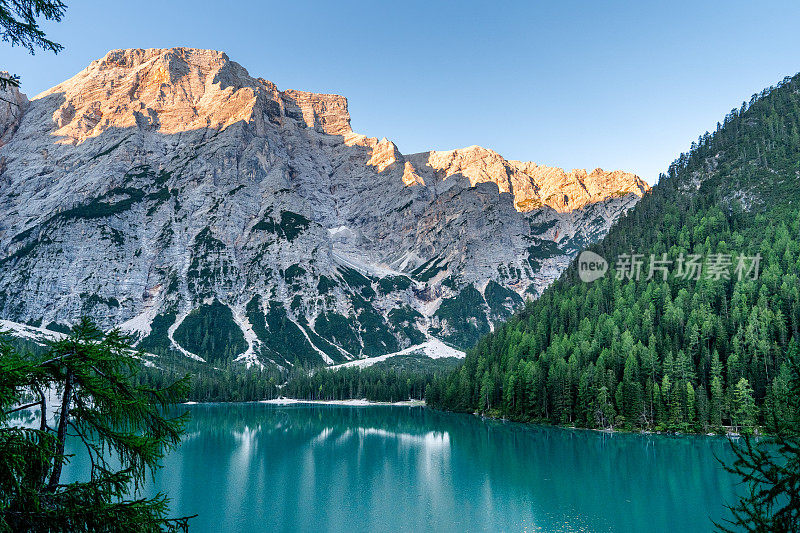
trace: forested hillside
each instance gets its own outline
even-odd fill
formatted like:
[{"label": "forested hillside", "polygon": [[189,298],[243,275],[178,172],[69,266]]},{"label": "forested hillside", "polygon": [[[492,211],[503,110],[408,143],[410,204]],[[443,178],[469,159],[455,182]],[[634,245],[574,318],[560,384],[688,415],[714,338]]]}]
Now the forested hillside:
[{"label": "forested hillside", "polygon": [[[189,376],[185,400],[200,402],[260,401],[283,397],[312,400],[331,400],[364,399],[371,401],[392,402],[423,398],[427,386],[440,374],[457,366],[459,360],[455,358],[431,359],[424,355],[410,355],[388,359],[364,368],[313,369],[299,365],[287,373],[268,368],[247,368],[232,362],[213,367],[179,355],[166,355],[155,357],[141,356],[146,361],[135,378],[137,384],[155,388],[161,388],[185,376]],[[36,344],[12,339],[20,349],[41,350]]]},{"label": "forested hillside", "polygon": [[[543,421],[587,427],[619,426],[690,431],[707,430],[727,425],[753,427],[773,412],[786,411],[788,371],[785,359],[800,337],[800,81],[800,74],[762,92],[727,115],[714,134],[706,133],[660,177],[658,185],[591,250],[608,260],[609,271],[592,283],[581,282],[576,262],[538,299],[478,343],[461,368],[430,385],[425,396],[430,406],[459,411],[475,411],[526,421]],[[636,280],[636,258],[632,254],[642,254],[641,276]],[[651,277],[651,253],[657,262]]]},{"label": "forested hillside", "polygon": [[371,401],[392,402],[423,399],[427,385],[435,379],[437,375],[458,366],[460,360],[455,358],[431,359],[424,355],[409,355],[402,357],[390,358],[364,368],[355,367],[332,369],[319,369],[312,372],[304,371],[293,373],[284,387],[280,391],[282,395],[292,398],[324,401],[354,399],[367,399]]}]

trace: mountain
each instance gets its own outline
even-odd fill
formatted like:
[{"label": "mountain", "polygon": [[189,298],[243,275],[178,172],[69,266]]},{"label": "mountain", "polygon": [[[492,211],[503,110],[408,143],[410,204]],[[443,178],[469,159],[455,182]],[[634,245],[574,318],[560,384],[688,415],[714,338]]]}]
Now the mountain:
[{"label": "mountain", "polygon": [[[610,270],[594,281],[583,282],[578,260],[541,297],[477,344],[457,371],[431,386],[426,396],[430,405],[447,409],[485,412],[519,420],[540,420],[589,427],[618,426],[696,431],[761,424],[775,414],[786,420],[791,372],[787,357],[800,341],[800,74],[758,94],[726,116],[713,134],[706,133],[676,160],[644,199],[619,220],[603,240],[588,249],[608,261]],[[640,254],[642,276],[635,276],[634,254]]]},{"label": "mountain", "polygon": [[569,172],[528,162],[507,161],[495,152],[475,146],[459,150],[403,155],[391,141],[353,133],[346,99],[340,96],[279,89],[272,82],[254,77],[220,51],[177,48],[114,50],[65,82],[29,100],[12,88],[2,94],[0,115],[0,318],[59,330],[87,314],[107,327],[118,326],[138,337],[141,349],[154,353],[174,351],[205,361],[237,360],[254,363],[323,365],[400,351],[433,337],[465,349],[530,297],[535,297],[562,272],[576,252],[598,238],[649,189],[635,174],[599,170]]}]

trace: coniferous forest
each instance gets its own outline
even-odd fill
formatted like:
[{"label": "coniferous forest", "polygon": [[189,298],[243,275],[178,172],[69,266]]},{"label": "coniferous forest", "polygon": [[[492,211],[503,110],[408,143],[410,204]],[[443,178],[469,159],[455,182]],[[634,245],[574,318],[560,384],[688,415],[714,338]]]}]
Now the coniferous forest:
[{"label": "coniferous forest", "polygon": [[[185,400],[197,402],[224,402],[257,401],[285,397],[299,399],[329,401],[333,400],[364,399],[377,402],[395,402],[413,399],[423,400],[428,385],[439,375],[457,366],[459,361],[453,358],[432,360],[425,356],[405,356],[395,361],[391,359],[363,368],[358,367],[331,369],[319,368],[313,369],[299,365],[290,371],[282,371],[273,368],[245,367],[239,363],[227,360],[214,367],[196,362],[180,355],[165,354],[154,360],[158,363],[142,367],[135,377],[136,382],[141,385],[156,388],[162,388],[183,377],[188,376]],[[19,343],[21,347],[27,348],[34,343]],[[150,362],[149,357],[142,355],[143,360]]]},{"label": "coniferous forest", "polygon": [[397,361],[387,360],[365,368],[342,368],[334,370],[322,369],[311,372],[295,372],[281,391],[284,396],[303,399],[328,401],[333,400],[360,399],[383,402],[393,402],[424,399],[426,388],[438,375],[458,365],[458,360],[451,358],[435,361],[423,356],[402,357]]},{"label": "coniferous forest", "polygon": [[[441,409],[476,412],[523,421],[544,421],[581,427],[705,431],[731,426],[737,431],[750,431],[773,415],[786,416],[790,370],[786,362],[789,351],[797,351],[800,338],[800,110],[800,74],[758,94],[729,113],[713,134],[706,133],[672,164],[653,189],[591,250],[609,261],[609,271],[595,282],[581,282],[576,262],[537,300],[529,303],[503,327],[481,339],[460,368],[428,386],[427,404]],[[666,277],[660,268],[650,273],[651,253],[658,265],[672,265]],[[640,279],[630,267],[631,257],[642,257]],[[699,267],[689,270],[690,257]],[[738,264],[740,256],[751,260]]]}]

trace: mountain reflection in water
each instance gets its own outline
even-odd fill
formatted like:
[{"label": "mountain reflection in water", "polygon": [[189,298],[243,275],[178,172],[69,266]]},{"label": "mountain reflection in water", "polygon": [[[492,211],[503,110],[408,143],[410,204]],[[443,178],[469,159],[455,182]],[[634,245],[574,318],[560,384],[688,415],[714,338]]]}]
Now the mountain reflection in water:
[{"label": "mountain reflection in water", "polygon": [[[720,438],[628,435],[509,424],[415,407],[380,406],[358,407],[303,405],[275,406],[254,403],[185,406],[193,415],[181,447],[168,456],[147,492],[164,491],[171,497],[173,514],[200,514],[192,523],[192,531],[668,531],[708,531],[711,518],[725,517],[724,502],[733,500],[736,480],[723,470],[713,455],[730,457],[726,441]],[[78,456],[69,469],[74,473],[88,467]]]}]

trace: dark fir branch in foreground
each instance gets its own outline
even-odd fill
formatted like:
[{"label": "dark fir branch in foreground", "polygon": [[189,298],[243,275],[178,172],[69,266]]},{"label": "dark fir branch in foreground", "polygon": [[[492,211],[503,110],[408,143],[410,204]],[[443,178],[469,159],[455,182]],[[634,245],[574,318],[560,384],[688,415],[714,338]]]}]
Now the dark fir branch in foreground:
[{"label": "dark fir branch in foreground", "polygon": [[[63,49],[62,45],[47,38],[39,24],[40,19],[57,22],[61,20],[66,10],[66,5],[59,0],[15,0],[11,2],[0,1],[0,40],[7,42],[14,46],[21,46],[33,54],[37,48],[57,53]],[[0,74],[0,90],[10,86],[19,86],[19,75],[12,75]]]},{"label": "dark fir branch in foreground", "polygon": [[[117,331],[103,333],[87,320],[82,320],[64,340],[51,342],[39,355],[20,352],[4,341],[0,342],[0,531],[129,531],[186,530],[188,518],[166,519],[168,500],[163,493],[151,498],[140,497],[137,490],[147,474],[157,468],[163,455],[179,442],[186,421],[185,416],[170,417],[164,414],[166,407],[184,398],[186,382],[181,381],[160,390],[131,384],[141,364],[130,348],[129,340]],[[64,478],[63,468],[71,456],[67,450],[67,440],[88,457],[92,469],[76,480]]]}]

